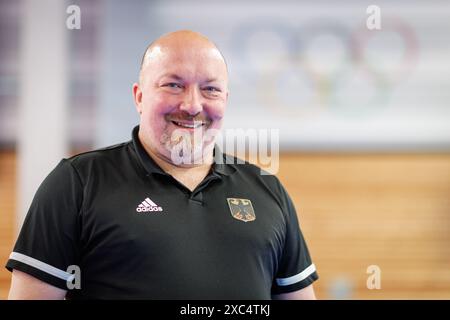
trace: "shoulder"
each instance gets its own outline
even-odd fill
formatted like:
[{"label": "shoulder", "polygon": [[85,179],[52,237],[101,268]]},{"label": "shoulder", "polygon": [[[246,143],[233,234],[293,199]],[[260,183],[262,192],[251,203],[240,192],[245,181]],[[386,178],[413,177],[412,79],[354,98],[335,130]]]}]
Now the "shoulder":
[{"label": "shoulder", "polygon": [[77,154],[62,160],[60,165],[71,168],[67,170],[74,170],[83,182],[88,177],[99,173],[114,170],[124,169],[129,162],[130,155],[131,141],[122,143]]},{"label": "shoulder", "polygon": [[129,145],[130,145],[130,141],[124,142],[106,147],[79,153],[70,157],[65,159],[72,164],[81,164],[92,161],[105,161],[110,160],[117,159],[117,156],[123,153],[127,153]]},{"label": "shoulder", "polygon": [[106,147],[85,152],[77,154],[63,160],[76,167],[82,167],[87,165],[91,165],[95,163],[104,164],[115,162],[119,162],[128,156],[131,143],[130,141],[122,143],[113,145]]}]

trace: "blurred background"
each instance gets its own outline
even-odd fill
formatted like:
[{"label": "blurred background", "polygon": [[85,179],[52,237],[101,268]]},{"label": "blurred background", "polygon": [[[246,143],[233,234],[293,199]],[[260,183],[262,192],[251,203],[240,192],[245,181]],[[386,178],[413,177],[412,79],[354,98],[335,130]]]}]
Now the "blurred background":
[{"label": "blurred background", "polygon": [[[131,85],[137,79],[140,60],[147,45],[162,34],[179,29],[190,29],[203,33],[218,45],[227,60],[230,74],[230,95],[225,128],[279,129],[280,143],[279,177],[295,202],[301,226],[320,276],[314,287],[319,299],[450,299],[450,4],[444,0],[418,1],[321,1],[211,1],[29,0],[0,0],[0,263],[6,263],[31,200],[39,184],[62,157],[128,140],[138,119],[131,96]],[[369,30],[366,24],[371,15],[365,11],[373,3],[380,8],[381,29]],[[0,267],[0,299],[7,298],[11,273]],[[380,288],[370,287],[374,269],[378,271]],[[80,12],[79,29],[72,18]]]}]

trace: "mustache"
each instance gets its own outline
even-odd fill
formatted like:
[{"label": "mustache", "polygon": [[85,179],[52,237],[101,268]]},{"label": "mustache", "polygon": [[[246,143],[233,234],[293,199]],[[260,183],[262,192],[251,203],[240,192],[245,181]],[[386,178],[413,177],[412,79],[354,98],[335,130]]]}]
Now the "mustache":
[{"label": "mustache", "polygon": [[174,112],[176,113],[167,114],[165,117],[166,120],[171,121],[181,121],[198,122],[207,123],[211,122],[211,118],[203,114],[198,113],[200,114],[193,115],[189,114],[186,112]]}]

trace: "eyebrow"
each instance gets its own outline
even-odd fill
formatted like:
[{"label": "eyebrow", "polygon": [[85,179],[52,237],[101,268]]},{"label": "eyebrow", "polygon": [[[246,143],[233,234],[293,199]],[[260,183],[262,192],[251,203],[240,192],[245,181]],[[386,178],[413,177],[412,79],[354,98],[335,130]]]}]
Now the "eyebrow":
[{"label": "eyebrow", "polygon": [[[161,79],[165,77],[171,78],[178,81],[182,81],[184,80],[183,77],[180,76],[176,74],[170,73],[166,73],[168,74],[164,74],[159,78]],[[207,80],[202,83],[209,83],[219,80],[216,78],[208,78]]]},{"label": "eyebrow", "polygon": [[177,75],[172,73],[167,73],[169,74],[164,74],[159,78],[161,79],[165,77],[171,78],[177,80],[182,81],[183,79],[183,78]]},{"label": "eyebrow", "polygon": [[205,83],[209,83],[219,80],[216,78],[211,78],[207,80],[206,79]]}]

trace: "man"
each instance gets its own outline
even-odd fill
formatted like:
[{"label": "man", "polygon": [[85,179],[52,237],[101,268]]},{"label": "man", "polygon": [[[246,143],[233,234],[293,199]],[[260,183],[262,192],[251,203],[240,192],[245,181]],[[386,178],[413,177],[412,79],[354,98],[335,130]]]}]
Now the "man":
[{"label": "man", "polygon": [[[139,82],[133,85],[133,95],[141,124],[133,130],[131,141],[104,149],[84,153],[62,161],[44,181],[37,192],[6,268],[13,271],[9,299],[90,299],[271,299],[315,299],[312,284],[318,277],[299,228],[295,209],[285,190],[274,175],[261,175],[258,168],[249,164],[227,164],[226,158],[214,145],[214,135],[208,138],[207,133],[221,128],[228,96],[228,75],[224,58],[215,45],[202,35],[191,31],[178,31],[161,37],[149,46],[142,61]],[[79,267],[81,288],[68,285],[73,277],[67,270],[71,266]]]}]

